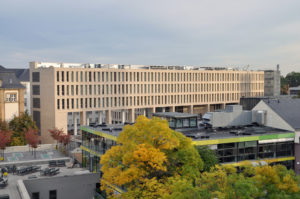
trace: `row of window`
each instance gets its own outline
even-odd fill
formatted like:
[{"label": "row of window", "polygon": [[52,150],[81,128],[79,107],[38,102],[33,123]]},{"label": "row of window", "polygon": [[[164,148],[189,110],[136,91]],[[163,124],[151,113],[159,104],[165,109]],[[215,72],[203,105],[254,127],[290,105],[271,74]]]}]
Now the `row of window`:
[{"label": "row of window", "polygon": [[218,144],[217,149],[217,153],[219,157],[219,161],[222,163],[230,162],[234,162],[246,160],[252,160],[268,158],[285,157],[294,155],[294,147],[293,142],[282,142],[278,143],[260,144],[256,141],[251,141],[247,142],[233,143],[222,144]]},{"label": "row of window", "polygon": [[[130,106],[136,106],[159,105],[181,104],[200,103],[210,102],[220,103],[226,101],[238,102],[242,94],[238,93],[233,94],[209,94],[187,95],[176,95],[154,96],[142,96],[120,97],[100,97],[96,98],[64,99],[57,99],[57,109],[92,108],[119,107]],[[253,95],[254,97],[254,93],[248,93],[243,96],[249,97]]]},{"label": "row of window", "polygon": [[264,80],[264,74],[253,74],[247,73],[243,74],[237,73],[216,73],[194,72],[134,72],[100,72],[66,71],[57,71],[56,76],[56,81],[59,82],[92,82],[119,82],[146,81],[150,82],[165,81],[177,81],[175,82],[182,81],[251,81]]},{"label": "row of window", "polygon": [[[140,94],[162,93],[160,92],[167,93],[176,93],[199,92],[203,92],[236,91],[244,91],[263,90],[263,84],[257,83],[253,83],[251,84],[191,84],[140,84],[142,85],[137,84],[107,85],[62,85],[57,85],[56,91],[58,96],[61,95],[90,95],[113,94]],[[33,87],[33,94],[39,94],[39,85],[37,89]]]}]

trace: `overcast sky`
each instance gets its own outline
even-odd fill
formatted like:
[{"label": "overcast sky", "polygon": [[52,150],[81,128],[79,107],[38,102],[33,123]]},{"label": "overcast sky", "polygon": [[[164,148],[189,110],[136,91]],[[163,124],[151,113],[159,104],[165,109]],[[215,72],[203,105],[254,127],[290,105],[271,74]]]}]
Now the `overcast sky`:
[{"label": "overcast sky", "polygon": [[60,62],[105,63],[132,64],[177,65],[214,66],[239,67],[250,65],[250,69],[275,69],[276,64],[280,64],[282,72],[300,71],[300,0],[177,0],[64,0],[0,0],[0,65],[8,67],[27,67],[29,61]]}]

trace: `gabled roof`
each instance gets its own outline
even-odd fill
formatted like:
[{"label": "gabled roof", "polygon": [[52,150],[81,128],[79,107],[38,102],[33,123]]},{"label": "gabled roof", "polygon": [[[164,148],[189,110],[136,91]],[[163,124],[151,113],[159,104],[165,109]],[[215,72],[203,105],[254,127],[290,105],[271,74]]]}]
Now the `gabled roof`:
[{"label": "gabled roof", "polygon": [[296,130],[298,129],[299,131],[300,127],[300,99],[295,99],[287,98],[285,99],[278,99],[274,100],[264,99],[262,100],[275,112],[293,128]]},{"label": "gabled roof", "polygon": [[29,75],[29,69],[15,68],[6,68],[0,65],[0,72],[14,72],[17,78],[22,82],[27,82],[31,81],[28,79],[30,78]]},{"label": "gabled roof", "polygon": [[0,87],[1,88],[5,88],[10,89],[15,88],[17,89],[21,88],[25,88],[20,82],[16,76],[14,72],[6,71],[0,71],[0,79],[2,82],[1,86]]}]

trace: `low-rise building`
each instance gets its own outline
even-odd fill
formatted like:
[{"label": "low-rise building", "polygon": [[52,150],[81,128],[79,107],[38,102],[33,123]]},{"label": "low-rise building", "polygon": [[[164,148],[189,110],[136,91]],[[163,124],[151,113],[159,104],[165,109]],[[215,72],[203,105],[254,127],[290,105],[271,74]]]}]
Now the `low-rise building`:
[{"label": "low-rise building", "polygon": [[11,72],[15,73],[15,74],[17,78],[20,82],[25,88],[24,95],[24,110],[29,112],[30,114],[30,104],[31,106],[30,99],[30,84],[29,73],[29,69],[21,68],[6,68],[0,65],[0,71],[5,72]]},{"label": "low-rise building", "polygon": [[300,99],[295,99],[289,98],[291,99],[286,99],[265,99],[260,101],[253,109],[255,111],[263,111],[266,113],[264,117],[264,125],[270,127],[286,130],[293,132],[295,132],[295,145],[292,145],[296,148],[294,149],[295,153],[295,172],[300,175]]},{"label": "low-rise building", "polygon": [[14,72],[4,70],[0,71],[0,117],[1,121],[5,121],[7,122],[14,118],[14,116],[18,116],[22,113],[24,112],[24,96],[25,88],[20,82],[17,78]]},{"label": "low-rise building", "polygon": [[[294,145],[295,131],[284,130],[260,125],[254,121],[260,118],[255,114],[261,114],[257,112],[253,112],[254,122],[251,113],[249,117],[249,111],[242,112],[239,106],[230,106],[224,111],[220,111],[204,115],[205,120],[200,123],[200,128],[198,125],[198,119],[196,114],[178,113],[171,112],[159,113],[154,113],[153,115],[167,120],[171,128],[191,138],[194,145],[203,146],[207,146],[211,149],[215,150],[219,158],[220,163],[227,164],[232,164],[236,166],[240,165],[246,160],[256,162],[264,161],[270,164],[275,164],[279,163],[285,165],[289,168],[294,168]],[[82,144],[81,148],[83,151],[83,166],[93,171],[99,171],[100,167],[99,162],[102,155],[116,143],[117,138],[121,132],[124,125],[99,125],[97,126],[82,126]],[[226,117],[231,118],[231,123],[229,120],[221,125],[217,122],[212,122],[210,115],[214,115],[227,113]],[[248,116],[241,119],[236,119],[244,114]]]},{"label": "low-rise building", "polygon": [[300,86],[296,86],[298,87],[290,87],[289,90],[289,95],[293,95],[297,96],[300,95]]}]

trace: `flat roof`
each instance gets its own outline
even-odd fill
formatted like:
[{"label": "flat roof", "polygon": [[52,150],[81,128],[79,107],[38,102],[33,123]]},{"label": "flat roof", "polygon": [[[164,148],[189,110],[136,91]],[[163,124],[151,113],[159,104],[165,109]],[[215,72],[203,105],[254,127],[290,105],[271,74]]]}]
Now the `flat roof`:
[{"label": "flat roof", "polygon": [[[177,130],[186,136],[192,138],[192,139],[196,145],[204,145],[224,143],[249,141],[260,140],[274,139],[287,138],[294,138],[295,133],[294,132],[262,126],[253,126],[247,125],[249,126],[242,126],[223,128],[218,128],[208,129],[202,128],[187,130],[189,129],[181,129]],[[207,142],[207,141],[215,140],[212,142]]]},{"label": "flat roof", "polygon": [[212,67],[208,66],[202,66],[180,65],[148,65],[126,64],[114,64],[92,63],[71,63],[49,62],[31,62],[31,64],[36,63],[36,68],[47,68],[51,67],[60,68],[99,68],[120,69],[137,69],[158,70],[186,70],[193,71],[197,70],[206,71],[232,71],[253,72],[262,72],[264,71],[245,70],[237,68],[226,67],[222,66],[216,66]]},{"label": "flat roof", "polygon": [[109,125],[101,126],[103,125],[91,126],[81,126],[80,129],[94,134],[97,135],[116,141],[119,135],[123,130],[123,128],[127,125],[121,124],[111,124],[113,125]]},{"label": "flat roof", "polygon": [[[66,167],[57,167],[60,169],[58,174],[54,176],[40,176],[40,173],[38,172],[33,173],[21,176],[22,175],[13,175],[12,173],[8,173],[8,184],[6,187],[2,188],[1,189],[1,194],[7,194],[13,199],[22,199],[18,190],[17,184],[18,182],[18,180],[26,180],[30,179],[27,177],[35,175],[37,177],[34,179],[51,178],[68,176],[81,175],[88,173],[90,173],[87,169],[81,168],[74,168],[70,169]],[[49,166],[47,165],[49,164],[46,164],[42,165],[38,165],[43,169]]]},{"label": "flat roof", "polygon": [[186,113],[176,112],[160,112],[156,113],[153,113],[153,116],[161,117],[165,117],[180,118],[185,118],[196,117],[199,115],[195,114]]},{"label": "flat roof", "polygon": [[[188,128],[176,129],[176,131],[180,132],[184,135],[191,138],[194,144],[199,145],[206,145],[222,143],[239,142],[246,141],[263,140],[272,139],[289,138],[294,139],[295,132],[293,132],[264,126],[249,125],[245,126],[237,126],[233,127],[219,128],[207,129],[203,127],[197,128]],[[88,126],[81,126],[81,130],[83,130],[91,133],[97,135],[116,141],[118,136],[122,131],[125,125],[109,125],[106,127],[102,127],[98,126],[94,127]]]}]

